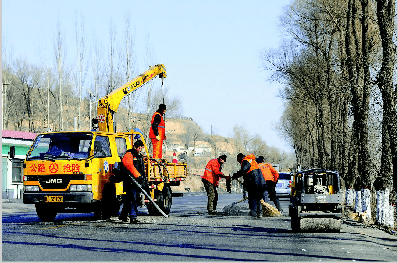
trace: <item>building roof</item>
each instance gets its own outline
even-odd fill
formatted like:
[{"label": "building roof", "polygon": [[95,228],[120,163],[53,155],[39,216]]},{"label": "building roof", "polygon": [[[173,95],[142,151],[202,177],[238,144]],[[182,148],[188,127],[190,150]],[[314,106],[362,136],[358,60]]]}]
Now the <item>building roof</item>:
[{"label": "building roof", "polygon": [[2,138],[7,138],[20,139],[33,140],[35,139],[37,135],[36,133],[19,131],[3,130],[2,131]]}]

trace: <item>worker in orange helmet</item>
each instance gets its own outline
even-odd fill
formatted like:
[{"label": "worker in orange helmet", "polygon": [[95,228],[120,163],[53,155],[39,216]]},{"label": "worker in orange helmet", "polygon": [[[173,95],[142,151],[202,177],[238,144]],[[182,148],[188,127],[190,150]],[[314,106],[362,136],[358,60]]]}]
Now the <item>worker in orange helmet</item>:
[{"label": "worker in orange helmet", "polygon": [[257,159],[257,162],[262,172],[262,174],[266,182],[266,191],[267,191],[270,198],[274,203],[277,209],[281,212],[283,212],[282,211],[278,197],[276,196],[275,187],[279,177],[279,174],[272,165],[268,163],[264,163],[264,157],[260,155]]},{"label": "worker in orange helmet", "polygon": [[216,208],[218,199],[218,195],[217,188],[219,184],[220,177],[227,178],[225,179],[230,180],[230,176],[226,176],[221,172],[222,166],[226,161],[227,155],[222,155],[217,158],[210,160],[207,164],[205,169],[204,174],[201,178],[207,193],[208,199],[207,206],[208,214],[213,215],[217,214]]},{"label": "worker in orange helmet", "polygon": [[253,154],[245,155],[240,152],[237,156],[237,161],[241,164],[241,168],[238,172],[233,175],[232,179],[236,179],[243,176],[244,180],[244,187],[248,193],[250,215],[254,217],[260,218],[262,215],[262,211],[261,200],[264,194],[266,184],[261,172],[260,168]]},{"label": "worker in orange helmet", "polygon": [[158,110],[153,114],[151,122],[151,125],[149,133],[149,138],[151,139],[153,148],[153,156],[151,157],[158,159],[162,159],[162,148],[163,142],[166,138],[165,133],[165,126],[164,115],[166,111],[166,105],[164,104],[160,104]]}]

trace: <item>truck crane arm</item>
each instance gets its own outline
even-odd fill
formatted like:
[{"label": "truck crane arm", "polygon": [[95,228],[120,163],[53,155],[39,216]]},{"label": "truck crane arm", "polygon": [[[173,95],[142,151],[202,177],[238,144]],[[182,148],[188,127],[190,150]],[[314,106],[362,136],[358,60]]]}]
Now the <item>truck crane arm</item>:
[{"label": "truck crane arm", "polygon": [[127,83],[121,87],[113,91],[109,94],[105,96],[98,101],[97,112],[98,127],[99,131],[102,131],[114,133],[115,131],[113,119],[114,115],[117,111],[121,101],[124,97],[132,92],[136,89],[140,87],[159,75],[160,78],[162,78],[162,86],[163,84],[163,79],[167,76],[164,64],[158,64],[151,67],[146,71],[142,74]]}]

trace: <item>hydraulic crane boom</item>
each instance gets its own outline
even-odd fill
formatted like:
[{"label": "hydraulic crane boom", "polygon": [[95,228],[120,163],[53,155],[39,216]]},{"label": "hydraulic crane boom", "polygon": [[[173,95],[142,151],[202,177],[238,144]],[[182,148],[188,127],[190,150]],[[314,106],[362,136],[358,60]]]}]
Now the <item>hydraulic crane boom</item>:
[{"label": "hydraulic crane boom", "polygon": [[97,112],[98,127],[99,131],[102,131],[114,133],[115,131],[113,117],[114,119],[114,113],[116,113],[120,104],[121,100],[127,95],[136,89],[140,87],[152,79],[159,75],[160,78],[162,78],[162,86],[163,84],[163,79],[167,77],[165,66],[162,64],[157,64],[146,71],[142,74],[127,83],[121,87],[115,90],[98,101]]}]

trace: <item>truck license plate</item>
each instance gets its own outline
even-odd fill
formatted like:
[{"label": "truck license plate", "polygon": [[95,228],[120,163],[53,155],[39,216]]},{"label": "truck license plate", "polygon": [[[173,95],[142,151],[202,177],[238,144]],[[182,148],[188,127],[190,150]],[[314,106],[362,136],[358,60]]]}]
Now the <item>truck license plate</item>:
[{"label": "truck license plate", "polygon": [[46,196],[46,198],[45,202],[63,202],[63,196]]}]

